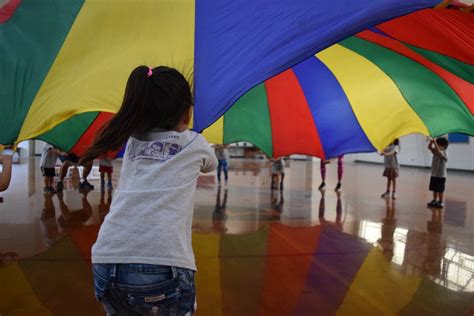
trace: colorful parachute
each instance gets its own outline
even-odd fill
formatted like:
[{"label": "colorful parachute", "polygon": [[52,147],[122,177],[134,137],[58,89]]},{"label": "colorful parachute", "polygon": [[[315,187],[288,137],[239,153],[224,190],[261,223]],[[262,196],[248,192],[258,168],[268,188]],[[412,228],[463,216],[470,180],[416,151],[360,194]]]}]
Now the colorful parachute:
[{"label": "colorful parachute", "polygon": [[116,112],[120,104],[126,79],[132,68],[139,64],[174,66],[190,77],[194,75],[195,99],[195,128],[200,131],[217,119],[242,95],[254,86],[304,60],[316,52],[350,35],[388,19],[438,4],[441,0],[423,0],[401,1],[397,0],[337,2],[300,0],[271,2],[222,0],[218,1],[162,1],[148,0],[126,1],[72,0],[65,2],[61,0],[2,0],[0,4],[0,101],[2,114],[0,118],[0,143],[10,143],[38,137],[73,116],[87,112]]},{"label": "colorful parachute", "polygon": [[[293,227],[273,222],[263,226],[255,232],[244,234],[221,234],[213,232],[199,233],[193,231],[193,246],[199,271],[196,275],[197,297],[200,315],[312,315],[467,315],[472,311],[473,293],[469,283],[470,271],[459,266],[456,262],[473,260],[471,255],[462,253],[458,249],[446,247],[446,242],[434,233],[427,233],[410,230],[406,236],[406,250],[395,248],[398,261],[392,262],[384,257],[385,253],[360,238],[341,232],[327,224],[308,227]],[[28,259],[20,259],[0,268],[0,276],[9,286],[0,287],[2,311],[9,314],[44,315],[70,315],[72,306],[90,316],[101,313],[100,305],[95,302],[90,274],[90,250],[99,230],[99,224],[76,227],[69,236],[63,238],[46,251]],[[424,271],[424,273],[411,273],[406,271]],[[22,302],[21,306],[17,303],[20,298]],[[398,239],[397,244],[404,244]]]},{"label": "colorful parachute", "polygon": [[[395,138],[410,133],[419,133],[436,136],[451,132],[462,132],[474,136],[474,89],[473,19],[471,15],[457,11],[443,9],[420,11],[382,24],[344,40],[250,90],[222,117],[203,133],[210,141],[216,143],[228,143],[245,140],[254,143],[270,156],[278,156],[299,153],[328,158],[351,152],[368,152],[381,149]],[[89,145],[98,129],[113,115],[112,113],[81,113],[40,137],[80,156]]]},{"label": "colorful parachute", "polygon": [[436,137],[451,132],[458,132],[474,135],[474,15],[459,11],[427,9],[382,24],[344,40],[255,87],[238,101],[209,131],[211,142],[226,143],[243,140],[254,143],[270,156],[283,156],[294,153],[330,158],[346,153],[380,151],[396,138],[411,133],[419,133]]}]

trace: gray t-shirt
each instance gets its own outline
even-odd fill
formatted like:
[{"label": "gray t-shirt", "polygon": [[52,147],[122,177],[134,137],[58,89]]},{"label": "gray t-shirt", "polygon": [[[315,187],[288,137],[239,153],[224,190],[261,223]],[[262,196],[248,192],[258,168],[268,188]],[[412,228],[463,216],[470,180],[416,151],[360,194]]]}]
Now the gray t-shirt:
[{"label": "gray t-shirt", "polygon": [[431,176],[435,177],[446,178],[447,174],[447,167],[446,165],[448,158],[446,151],[442,150],[440,152],[433,155]]},{"label": "gray t-shirt", "polygon": [[215,153],[218,160],[226,160],[230,157],[229,156],[227,148],[222,148],[224,147],[218,148],[216,146],[215,151]]},{"label": "gray t-shirt", "polygon": [[58,154],[54,151],[54,147],[50,144],[46,144],[43,149],[42,154],[40,160],[40,167],[45,168],[55,168],[58,157]]},{"label": "gray t-shirt", "polygon": [[271,169],[271,173],[274,174],[278,173],[279,172],[283,174],[285,173],[284,167],[284,163],[283,158],[279,158],[272,160]]},{"label": "gray t-shirt", "polygon": [[395,145],[391,144],[393,145],[388,146],[384,151],[385,154],[390,154],[384,156],[384,167],[387,168],[395,169],[399,169],[399,165],[397,156],[400,150],[399,146]]},{"label": "gray t-shirt", "polygon": [[108,158],[103,158],[105,159],[100,159],[99,165],[101,166],[108,167],[113,167],[113,162],[112,160]]},{"label": "gray t-shirt", "polygon": [[139,138],[130,137],[123,160],[119,184],[114,194],[110,209],[100,229],[97,240],[92,249],[92,263],[138,263],[174,266],[196,270],[195,260],[191,242],[194,196],[199,172],[210,172],[216,168],[217,162],[214,152],[202,136],[192,131],[177,132],[169,131],[166,132],[152,132]]}]

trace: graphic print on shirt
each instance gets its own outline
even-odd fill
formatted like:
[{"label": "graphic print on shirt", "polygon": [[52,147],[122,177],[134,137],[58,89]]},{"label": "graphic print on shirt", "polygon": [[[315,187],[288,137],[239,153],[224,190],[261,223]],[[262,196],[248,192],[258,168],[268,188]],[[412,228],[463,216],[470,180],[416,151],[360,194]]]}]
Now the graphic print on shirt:
[{"label": "graphic print on shirt", "polygon": [[147,159],[151,160],[164,161],[168,160],[177,154],[182,150],[182,146],[175,143],[162,140],[157,141],[146,142],[135,140],[128,147],[129,155],[129,159],[132,161],[139,159]]}]

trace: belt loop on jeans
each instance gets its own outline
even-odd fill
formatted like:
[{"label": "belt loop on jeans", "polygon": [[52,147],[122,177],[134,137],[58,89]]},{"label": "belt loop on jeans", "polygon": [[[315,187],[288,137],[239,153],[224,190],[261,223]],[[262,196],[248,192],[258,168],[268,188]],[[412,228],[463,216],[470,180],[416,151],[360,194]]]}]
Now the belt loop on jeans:
[{"label": "belt loop on jeans", "polygon": [[115,278],[116,276],[117,265],[116,264],[112,264],[111,267],[111,278]]},{"label": "belt loop on jeans", "polygon": [[176,267],[172,266],[171,265],[172,274],[173,278],[176,278],[178,274],[177,275],[177,271]]}]

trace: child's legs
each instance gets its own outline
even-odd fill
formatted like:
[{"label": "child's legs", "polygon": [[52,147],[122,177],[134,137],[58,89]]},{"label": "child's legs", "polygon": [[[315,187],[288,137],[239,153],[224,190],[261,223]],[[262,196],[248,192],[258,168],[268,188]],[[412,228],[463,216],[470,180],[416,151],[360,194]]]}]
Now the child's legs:
[{"label": "child's legs", "polygon": [[100,182],[103,183],[105,182],[105,172],[101,171],[103,172],[100,172]]},{"label": "child's legs", "polygon": [[443,201],[444,195],[445,186],[446,178],[435,177],[431,177],[430,182],[429,190],[433,191],[433,200],[438,201],[436,200]]},{"label": "child's legs", "polygon": [[71,162],[69,161],[64,161],[63,165],[61,167],[60,173],[60,177],[59,181],[61,181],[61,183],[64,179],[70,166],[71,166]]},{"label": "child's legs", "polygon": [[271,178],[272,186],[274,186],[277,182],[278,184],[278,173],[272,173]]},{"label": "child's legs", "polygon": [[93,161],[90,161],[84,165],[83,168],[82,178],[85,182],[90,173],[93,165]]},{"label": "child's legs", "polygon": [[388,175],[387,178],[387,184],[386,191],[389,192],[391,187],[391,179]]},{"label": "child's legs", "polygon": [[113,172],[109,171],[108,170],[107,175],[108,182],[111,182],[112,180],[112,173]]},{"label": "child's legs", "polygon": [[320,165],[320,170],[322,181],[323,182],[325,182],[326,174],[326,165],[322,159],[321,158]]},{"label": "child's legs", "polygon": [[221,174],[223,165],[222,164],[222,160],[218,160],[217,174],[217,178],[220,183],[221,180]]},{"label": "child's legs", "polygon": [[446,178],[440,178],[439,181],[440,181],[439,186],[438,195],[440,203],[441,202],[443,202],[445,187]]},{"label": "child's legs", "polygon": [[43,167],[41,168],[44,178],[44,186],[47,187],[52,187],[53,185],[53,181],[55,170],[54,168],[47,168]]},{"label": "child's legs", "polygon": [[53,187],[54,178],[50,176],[51,177],[47,177],[48,185],[49,187]]},{"label": "child's legs", "polygon": [[344,156],[342,155],[338,157],[338,167],[337,171],[338,177],[338,182],[341,182],[341,178],[342,180],[344,166],[343,165],[343,160]]},{"label": "child's legs", "polygon": [[392,191],[395,192],[396,190],[396,179],[395,175],[392,179]]},{"label": "child's legs", "polygon": [[225,179],[226,180],[228,180],[228,167],[227,160],[223,160],[222,165],[224,173]]}]

